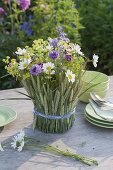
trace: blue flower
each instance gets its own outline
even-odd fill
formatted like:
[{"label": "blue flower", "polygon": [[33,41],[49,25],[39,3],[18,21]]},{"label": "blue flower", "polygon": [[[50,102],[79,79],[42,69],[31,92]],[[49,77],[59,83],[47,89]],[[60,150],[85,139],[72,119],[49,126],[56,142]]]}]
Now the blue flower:
[{"label": "blue flower", "polygon": [[52,46],[55,47],[57,46],[58,42],[58,38],[53,38],[55,39],[50,39],[49,41]]},{"label": "blue flower", "polygon": [[27,36],[31,36],[33,33],[31,26],[29,22],[25,22],[20,25],[20,29],[25,31],[25,33]]},{"label": "blue flower", "polygon": [[54,59],[54,60],[58,58],[58,52],[56,51],[51,51],[49,54],[50,58]]},{"label": "blue flower", "polygon": [[62,27],[60,25],[57,29],[58,33],[59,31],[59,35],[58,39],[61,40],[68,42],[70,42],[70,40],[65,36],[68,35],[64,32]]},{"label": "blue flower", "polygon": [[59,26],[58,25],[57,30],[59,33],[62,32],[63,29],[62,26]]},{"label": "blue flower", "polygon": [[30,70],[30,73],[33,75],[39,75],[37,74],[41,73],[42,69],[42,64],[36,64],[32,66]]}]

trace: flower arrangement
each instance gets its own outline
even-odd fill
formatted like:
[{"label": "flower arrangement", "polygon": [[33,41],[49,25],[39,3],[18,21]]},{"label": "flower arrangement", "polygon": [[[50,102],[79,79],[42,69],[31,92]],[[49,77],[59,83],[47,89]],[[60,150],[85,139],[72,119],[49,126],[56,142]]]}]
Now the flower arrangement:
[{"label": "flower arrangement", "polygon": [[[63,31],[62,27],[57,28],[59,34],[58,37],[53,39],[49,38],[45,41],[42,39],[35,40],[32,45],[32,47],[26,46],[24,49],[18,48],[15,53],[18,57],[18,59],[11,59],[8,56],[4,61],[6,64],[6,68],[9,74],[22,82],[28,94],[29,98],[33,101],[34,105],[34,115],[33,128],[38,127],[41,131],[45,132],[60,133],[67,131],[72,126],[75,119],[75,110],[82,88],[82,76],[86,67],[86,65],[90,60],[84,56],[79,45],[71,43],[69,39],[68,39]],[[95,67],[97,66],[98,56],[94,55],[92,60]]]}]

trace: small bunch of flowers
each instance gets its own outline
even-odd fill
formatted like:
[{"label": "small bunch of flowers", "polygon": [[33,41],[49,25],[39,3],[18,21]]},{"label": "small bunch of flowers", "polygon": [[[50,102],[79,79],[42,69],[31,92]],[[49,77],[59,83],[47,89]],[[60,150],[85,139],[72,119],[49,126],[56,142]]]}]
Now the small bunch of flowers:
[{"label": "small bunch of flowers", "polygon": [[[36,148],[34,149],[38,148],[42,149],[42,150],[47,152],[51,152],[55,154],[71,158],[77,160],[78,160],[85,164],[90,165],[98,165],[98,162],[97,161],[78,154],[76,154],[67,150],[66,151],[64,150],[59,149],[57,145],[57,147],[51,145],[45,144],[43,144],[38,140],[34,138],[26,136],[24,131],[22,129],[19,133],[12,138],[13,142],[11,142],[11,147],[15,149],[17,149],[18,152],[21,152],[26,145],[28,150],[30,146],[30,148]],[[3,147],[2,146],[0,142],[0,152],[4,151]]]},{"label": "small bunch of flowers", "polygon": [[[18,48],[15,54],[16,54],[18,58],[17,60],[11,59],[8,57],[4,60],[3,60],[6,64],[6,68],[9,73],[17,78],[21,78],[25,79],[31,76],[37,76],[41,75],[50,78],[53,76],[54,80],[57,80],[57,75],[60,73],[64,74],[67,78],[69,82],[73,83],[75,82],[75,78],[79,75],[80,70],[86,69],[85,68],[86,62],[88,62],[88,59],[86,58],[81,50],[81,47],[77,44],[75,44],[71,43],[69,39],[67,38],[65,33],[63,32],[62,27],[58,27],[57,29],[60,35],[56,38],[49,38],[45,41],[41,39],[37,40],[34,41],[32,47],[25,46],[27,47],[23,48],[24,49]],[[94,55],[93,58],[93,63],[96,68],[98,60],[98,55]]]}]

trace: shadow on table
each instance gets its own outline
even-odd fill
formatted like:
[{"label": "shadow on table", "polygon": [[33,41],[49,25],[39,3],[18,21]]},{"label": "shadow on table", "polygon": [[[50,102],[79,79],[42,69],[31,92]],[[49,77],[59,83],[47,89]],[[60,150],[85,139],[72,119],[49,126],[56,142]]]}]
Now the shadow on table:
[{"label": "shadow on table", "polygon": [[3,131],[4,127],[0,127],[0,133]]},{"label": "shadow on table", "polygon": [[[23,170],[26,168],[29,170],[34,170],[39,168],[39,170],[41,170],[44,168],[48,169],[46,170],[59,169],[57,170],[64,169],[70,169],[75,167],[79,167],[78,168],[82,166],[83,165],[79,162],[75,160],[75,161],[69,158],[65,158],[61,156],[53,154],[49,152],[45,152],[40,149],[36,148],[33,148],[25,149],[21,152],[18,152],[9,146],[12,140],[13,136],[11,136],[11,137],[3,141],[4,146],[5,146],[4,150],[5,150],[4,152],[0,152],[0,170],[17,170],[15,169]],[[60,139],[61,139],[62,135],[65,135],[63,134],[45,134],[37,130],[33,131],[30,125],[30,127],[25,128],[24,130],[27,136],[30,136],[34,138],[39,139],[44,143],[51,144]],[[84,167],[87,167],[85,164]]]}]

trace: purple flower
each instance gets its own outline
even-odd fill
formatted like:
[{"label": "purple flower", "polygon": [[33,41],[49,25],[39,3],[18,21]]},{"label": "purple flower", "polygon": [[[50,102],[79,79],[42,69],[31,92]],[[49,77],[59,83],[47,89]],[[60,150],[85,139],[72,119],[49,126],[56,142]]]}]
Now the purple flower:
[{"label": "purple flower", "polygon": [[63,29],[62,26],[59,26],[58,25],[57,30],[59,33],[62,32]]},{"label": "purple flower", "polygon": [[55,47],[56,47],[58,43],[58,39],[56,38],[52,39],[49,40],[49,41],[52,46]]},{"label": "purple flower", "polygon": [[71,41],[65,36],[68,35],[64,32],[62,27],[60,25],[57,29],[58,33],[59,31],[59,35],[58,39],[61,40],[68,42]]},{"label": "purple flower", "polygon": [[60,39],[67,42],[70,42],[69,38],[63,37],[60,38]]},{"label": "purple flower", "polygon": [[26,32],[24,33],[28,36],[31,36],[33,33],[31,26],[31,23],[29,22],[24,22],[20,25],[20,29],[24,31]]},{"label": "purple flower", "polygon": [[66,54],[65,57],[67,61],[71,61],[72,60],[72,56],[70,54]]},{"label": "purple flower", "polygon": [[3,8],[1,6],[0,8],[0,16],[4,14],[5,12]]},{"label": "purple flower", "polygon": [[39,75],[37,74],[41,73],[42,69],[42,64],[36,64],[32,66],[30,70],[30,73],[33,75]]},{"label": "purple flower", "polygon": [[58,52],[56,51],[51,51],[49,54],[50,58],[55,59],[53,60],[57,59],[58,55]]},{"label": "purple flower", "polygon": [[17,2],[20,6],[23,11],[27,10],[31,4],[31,1],[29,0],[17,0]]},{"label": "purple flower", "polygon": [[62,37],[66,37],[66,33],[62,31],[62,33],[61,31],[59,36]]}]

